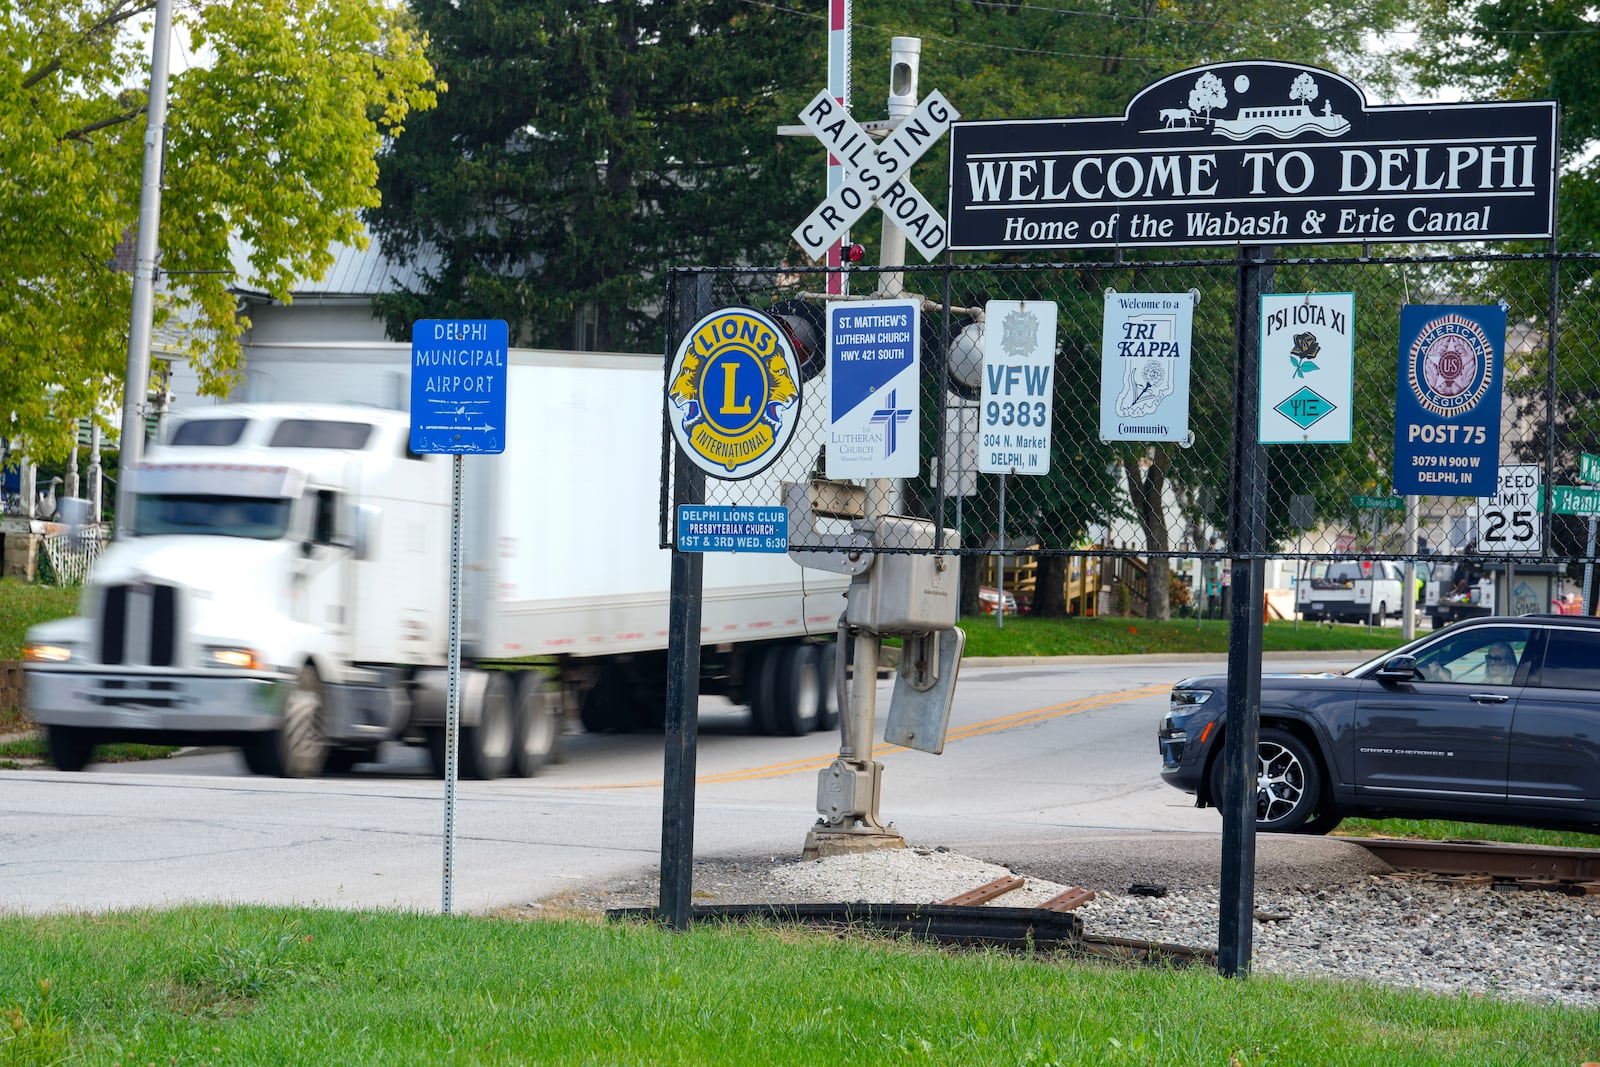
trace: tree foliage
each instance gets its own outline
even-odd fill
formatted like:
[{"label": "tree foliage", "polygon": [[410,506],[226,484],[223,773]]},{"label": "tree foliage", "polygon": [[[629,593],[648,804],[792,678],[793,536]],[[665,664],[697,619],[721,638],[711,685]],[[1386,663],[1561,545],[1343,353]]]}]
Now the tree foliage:
[{"label": "tree foliage", "polygon": [[1555,99],[1561,104],[1561,143],[1564,166],[1561,180],[1560,245],[1565,250],[1594,250],[1600,225],[1600,161],[1590,149],[1600,135],[1600,28],[1591,5],[1567,0],[1428,0],[1415,9],[1416,41],[1402,56],[1417,83],[1424,88],[1460,90],[1469,99]]},{"label": "tree foliage", "polygon": [[[190,0],[174,8],[174,41],[185,41],[200,60],[170,76],[160,239],[158,320],[183,320],[183,351],[212,390],[220,389],[238,363],[240,322],[229,287],[240,282],[285,299],[291,282],[323,273],[332,262],[330,245],[360,240],[359,209],[376,204],[376,155],[382,139],[398,134],[409,113],[433,104],[432,72],[408,14],[377,0]],[[12,417],[6,436],[22,438],[35,458],[65,453],[78,420],[119,402],[128,346],[132,276],[115,262],[118,242],[130,247],[139,211],[154,0],[14,0],[0,16],[0,251],[9,278],[0,289],[0,409]],[[250,243],[252,277],[235,279],[230,272],[230,237]]]},{"label": "tree foliage", "polygon": [[416,318],[450,316],[505,318],[517,343],[569,348],[576,314],[589,308],[597,320],[596,347],[659,348],[654,316],[661,303],[661,270],[674,265],[773,263],[783,258],[787,235],[819,195],[809,153],[776,134],[814,91],[802,72],[818,70],[823,38],[807,20],[796,34],[789,9],[734,0],[590,3],[583,0],[412,0],[418,20],[437,45],[436,60],[453,91],[381,158],[383,205],[367,215],[389,256],[406,259],[428,249],[439,257],[419,291],[393,294],[379,302],[393,337],[404,339]]}]

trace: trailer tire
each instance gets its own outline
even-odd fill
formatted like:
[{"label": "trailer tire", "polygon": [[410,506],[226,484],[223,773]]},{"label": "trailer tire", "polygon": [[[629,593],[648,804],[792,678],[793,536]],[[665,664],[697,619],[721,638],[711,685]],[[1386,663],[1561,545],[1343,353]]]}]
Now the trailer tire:
[{"label": "trailer tire", "polygon": [[817,731],[829,731],[837,729],[839,724],[839,710],[835,674],[838,667],[839,643],[835,641],[821,646],[818,655],[818,674],[820,686],[816,727]]},{"label": "trailer tire", "polygon": [[513,759],[513,742],[515,731],[513,693],[510,674],[501,671],[490,671],[484,681],[474,725],[460,727],[462,771],[465,777],[484,780],[499,779],[511,770]]},{"label": "trailer tire", "polygon": [[556,758],[561,736],[561,726],[557,710],[556,694],[547,686],[543,675],[534,670],[519,675],[516,695],[512,773],[518,777],[533,777],[548,763]]},{"label": "trailer tire", "polygon": [[776,733],[788,736],[803,736],[813,731],[818,717],[818,703],[820,696],[816,646],[805,643],[794,643],[778,646],[772,654],[773,668],[763,673],[770,679],[771,687],[767,695]]},{"label": "trailer tire", "polygon": [[80,727],[50,725],[46,727],[47,745],[52,763],[61,771],[72,772],[82,771],[92,760],[96,740],[88,730]]},{"label": "trailer tire", "polygon": [[759,647],[747,654],[745,666],[744,695],[749,706],[752,732],[762,736],[769,736],[776,732],[777,722],[770,696],[774,691],[772,676],[779,664],[782,646],[768,645]]},{"label": "trailer tire", "polygon": [[329,754],[324,725],[324,690],[315,667],[309,663],[303,666],[285,702],[282,725],[277,729],[257,733],[241,746],[247,769],[258,775],[294,778],[316,778],[323,770]]}]

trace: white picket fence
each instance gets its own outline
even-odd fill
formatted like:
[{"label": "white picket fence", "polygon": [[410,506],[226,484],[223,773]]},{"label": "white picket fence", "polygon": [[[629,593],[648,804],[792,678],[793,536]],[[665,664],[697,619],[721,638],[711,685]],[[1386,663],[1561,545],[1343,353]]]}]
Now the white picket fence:
[{"label": "white picket fence", "polygon": [[82,584],[94,563],[102,552],[110,533],[106,528],[84,527],[77,531],[46,535],[42,539],[41,548],[50,565],[54,585],[69,586]]}]

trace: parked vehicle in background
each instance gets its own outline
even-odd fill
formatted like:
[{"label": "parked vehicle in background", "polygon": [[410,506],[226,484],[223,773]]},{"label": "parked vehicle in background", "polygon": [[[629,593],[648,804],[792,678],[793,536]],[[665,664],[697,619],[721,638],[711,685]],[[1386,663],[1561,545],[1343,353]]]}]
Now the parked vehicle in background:
[{"label": "parked vehicle in background", "polygon": [[[103,741],[239,744],[252,772],[303,777],[373,759],[391,741],[427,745],[437,771],[444,772],[453,457],[410,453],[408,415],[375,407],[279,403],[193,407],[131,471],[132,533],[104,552],[84,588],[79,615],[31,629],[26,650],[27,710],[44,727],[58,768],[80,770]],[[662,357],[511,351],[505,454],[467,457],[463,462],[461,768],[468,777],[528,776],[556,755],[566,717],[605,732],[660,726],[665,700],[670,554],[659,546]],[[758,732],[798,734],[834,725],[831,644],[849,577],[797,567],[784,553],[710,553],[702,598],[702,689],[749,705]],[[312,350],[255,368],[280,396],[307,394],[375,404],[410,394],[391,378],[409,365],[409,346],[393,345],[362,359]],[[778,482],[812,460],[784,457],[764,474],[774,505],[782,499]],[[822,389],[805,396],[821,419]]]},{"label": "parked vehicle in background", "polygon": [[1496,614],[1496,592],[1494,578],[1466,563],[1451,569],[1441,566],[1436,569],[1432,578],[1426,583],[1423,601],[1423,610],[1435,630],[1465,619],[1480,618]]},{"label": "parked vehicle in background", "polygon": [[1299,583],[1296,599],[1298,613],[1304,618],[1317,621],[1381,623],[1386,618],[1399,618],[1403,608],[1404,565],[1392,562],[1364,560],[1314,561]]},{"label": "parked vehicle in background", "polygon": [[[1596,832],[1600,827],[1600,620],[1552,614],[1465,620],[1342,673],[1262,676],[1255,791],[1258,830],[1326,833],[1347,815],[1381,818],[1439,818]],[[1227,676],[1186,678],[1175,685],[1157,734],[1165,782],[1195,794],[1197,806],[1217,806],[1224,795]]]},{"label": "parked vehicle in background", "polygon": [[979,588],[979,607],[982,614],[993,615],[1003,606],[1004,613],[1008,615],[1018,614],[1019,608],[1016,596],[1008,591],[1004,592],[1003,599],[1000,590],[995,587],[984,586]]}]

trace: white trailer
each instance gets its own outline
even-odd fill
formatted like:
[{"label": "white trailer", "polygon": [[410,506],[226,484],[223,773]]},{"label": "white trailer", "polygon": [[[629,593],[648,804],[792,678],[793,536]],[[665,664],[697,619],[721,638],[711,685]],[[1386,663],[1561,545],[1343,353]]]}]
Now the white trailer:
[{"label": "white trailer", "polygon": [[[77,616],[33,628],[26,653],[28,714],[45,727],[56,765],[81,769],[103,741],[234,743],[255,772],[306,776],[372,759],[387,741],[425,744],[443,772],[452,457],[408,452],[409,416],[393,409],[408,397],[408,345],[254,347],[242,404],[181,405],[141,464],[128,472],[136,504],[131,535],[108,547],[86,584]],[[566,718],[597,731],[658,727],[664,714],[670,554],[660,544],[662,357],[512,350],[508,373],[506,451],[463,460],[462,768],[470,776],[530,775],[556,754]],[[837,725],[828,685],[847,576],[799,567],[783,554],[708,555],[702,605],[702,689],[750,706],[758,731],[793,734]],[[783,480],[806,480],[815,458],[793,451],[758,478],[741,502],[781,505]],[[821,420],[821,389],[806,396],[808,416]]]}]

